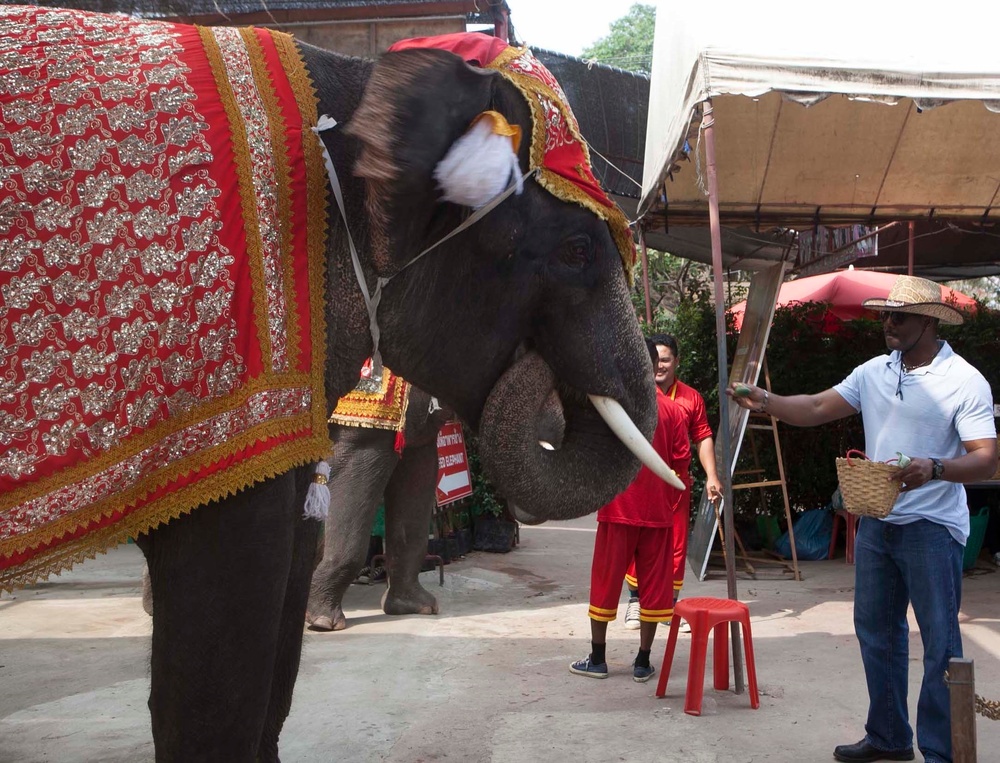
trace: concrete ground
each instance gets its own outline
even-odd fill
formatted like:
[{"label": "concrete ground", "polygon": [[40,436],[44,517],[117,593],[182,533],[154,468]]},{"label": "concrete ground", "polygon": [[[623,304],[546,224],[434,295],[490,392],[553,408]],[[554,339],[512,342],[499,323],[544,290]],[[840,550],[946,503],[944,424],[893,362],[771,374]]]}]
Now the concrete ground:
[{"label": "concrete ground", "polygon": [[[475,553],[446,567],[445,588],[438,588],[436,573],[423,573],[424,584],[440,597],[441,616],[389,618],[378,609],[383,586],[352,586],[345,604],[350,626],[342,633],[308,633],[294,703],[280,743],[284,762],[452,761],[497,763],[683,760],[687,763],[798,763],[830,760],[833,746],[860,739],[868,698],[851,621],[853,569],[840,560],[802,564],[805,582],[740,580],[739,595],[751,608],[762,707],[751,711],[748,696],[711,690],[710,665],[702,717],[683,714],[689,636],[681,636],[666,699],[654,698],[656,683],[634,684],[629,667],[639,636],[615,621],[609,630],[610,679],[599,681],[569,674],[567,664],[589,652],[587,605],[590,558],[596,524],[593,517],[521,530],[521,547],[506,555]],[[51,581],[0,600],[0,762],[114,763],[153,760],[147,708],[150,621],[140,605],[141,553],[133,546],[123,546]],[[1000,698],[1000,576],[989,570],[965,579],[962,624],[966,655],[975,659],[979,694]],[[1000,722],[978,719],[980,761],[1000,760]],[[914,626],[911,637],[911,713],[915,711],[921,664],[921,644]],[[684,595],[725,596],[724,578],[687,584]],[[661,666],[665,630],[654,645],[654,665]]]}]

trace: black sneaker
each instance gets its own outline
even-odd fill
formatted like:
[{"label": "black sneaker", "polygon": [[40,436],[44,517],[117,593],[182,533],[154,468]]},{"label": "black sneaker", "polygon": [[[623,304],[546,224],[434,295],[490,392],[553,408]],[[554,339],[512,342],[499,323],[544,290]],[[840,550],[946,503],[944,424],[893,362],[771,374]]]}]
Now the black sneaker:
[{"label": "black sneaker", "polygon": [[370,566],[365,566],[360,571],[353,582],[355,584],[367,585],[371,583],[372,570]]}]

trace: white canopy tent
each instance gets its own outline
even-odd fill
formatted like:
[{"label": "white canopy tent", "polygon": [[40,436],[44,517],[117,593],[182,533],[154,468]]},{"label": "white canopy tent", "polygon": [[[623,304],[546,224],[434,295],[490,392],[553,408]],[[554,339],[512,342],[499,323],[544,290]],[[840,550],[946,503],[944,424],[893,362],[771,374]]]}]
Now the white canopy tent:
[{"label": "white canopy tent", "polygon": [[[784,228],[936,218],[988,222],[1000,195],[1000,59],[995,38],[1000,25],[1000,4],[969,0],[920,5],[854,0],[822,5],[776,0],[752,3],[723,0],[697,8],[670,0],[658,0],[640,216],[665,216],[664,227],[693,226],[710,229],[715,288],[720,389],[728,385],[722,279],[724,230]],[[739,442],[746,420],[720,428],[720,467],[726,507],[732,506],[733,441]],[[724,511],[729,597],[736,598],[732,511]],[[760,368],[737,353],[734,378],[755,382]],[[736,625],[732,635],[738,692],[743,690]],[[766,279],[773,293],[755,295],[758,303],[773,304],[780,276]],[[763,340],[754,342],[762,355],[770,316],[756,322]],[[735,422],[724,394],[720,399],[721,422]]]},{"label": "white canopy tent", "polygon": [[699,186],[696,151],[703,104],[711,98],[715,113],[720,212],[722,224],[757,222],[784,225],[903,219],[933,213],[940,217],[981,218],[988,215],[1000,196],[1000,56],[996,41],[1000,12],[999,4],[966,0],[930,6],[847,0],[829,6],[772,0],[753,3],[722,1],[711,5],[711,13],[693,13],[689,7],[661,0],[658,8],[640,213],[649,211],[665,192],[670,224],[708,222],[708,199]]}]

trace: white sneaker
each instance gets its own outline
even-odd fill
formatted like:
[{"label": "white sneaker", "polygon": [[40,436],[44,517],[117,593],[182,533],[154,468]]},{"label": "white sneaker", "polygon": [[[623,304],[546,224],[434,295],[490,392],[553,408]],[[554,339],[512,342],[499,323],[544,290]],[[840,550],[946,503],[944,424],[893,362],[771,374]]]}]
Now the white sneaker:
[{"label": "white sneaker", "polygon": [[624,628],[631,630],[636,630],[640,628],[640,607],[639,598],[631,597],[627,605],[624,623]]},{"label": "white sneaker", "polygon": [[993,561],[996,566],[1000,567],[1000,552],[998,552],[993,555]]},{"label": "white sneaker", "polygon": [[685,634],[691,634],[691,627],[687,620],[682,620],[679,626],[679,632]]}]

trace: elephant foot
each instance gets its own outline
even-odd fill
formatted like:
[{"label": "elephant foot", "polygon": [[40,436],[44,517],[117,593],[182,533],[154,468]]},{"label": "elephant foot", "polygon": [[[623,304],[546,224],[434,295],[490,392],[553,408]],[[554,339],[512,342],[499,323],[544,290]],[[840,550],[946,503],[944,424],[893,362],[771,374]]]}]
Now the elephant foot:
[{"label": "elephant foot", "polygon": [[435,597],[421,586],[417,586],[403,590],[390,586],[382,596],[382,609],[385,614],[394,616],[411,614],[430,615],[435,615],[439,613],[439,606]]},{"label": "elephant foot", "polygon": [[306,615],[306,621],[310,630],[315,631],[326,632],[344,630],[346,627],[346,619],[341,607],[338,605],[332,608],[320,606],[314,609],[311,605],[307,610]]}]

